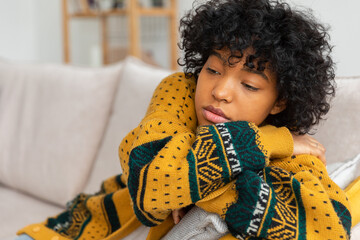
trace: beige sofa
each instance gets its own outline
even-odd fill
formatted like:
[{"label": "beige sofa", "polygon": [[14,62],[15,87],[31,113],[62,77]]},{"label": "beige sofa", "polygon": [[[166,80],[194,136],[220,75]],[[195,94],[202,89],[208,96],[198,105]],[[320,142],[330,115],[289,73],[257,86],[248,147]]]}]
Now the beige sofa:
[{"label": "beige sofa", "polygon": [[[73,198],[79,192],[91,193],[97,191],[102,180],[121,171],[117,154],[118,145],[125,134],[137,125],[146,111],[147,105],[156,86],[170,71],[152,67],[132,57],[110,67],[96,68],[86,68],[49,64],[16,63],[0,59],[0,236],[0,240],[13,240],[16,231],[27,224],[42,221],[48,216],[54,215],[63,209],[67,201]],[[360,136],[359,132],[360,114],[360,78],[338,78],[338,93],[327,121],[319,126],[319,131],[316,136],[327,148],[327,157],[329,165],[329,172],[341,169],[342,162],[350,159],[360,153]],[[355,161],[346,177],[339,177],[339,182],[345,186],[359,175],[359,165]],[[130,239],[143,239],[147,230],[143,228],[127,238]],[[360,239],[360,225],[353,228],[355,239]]]}]

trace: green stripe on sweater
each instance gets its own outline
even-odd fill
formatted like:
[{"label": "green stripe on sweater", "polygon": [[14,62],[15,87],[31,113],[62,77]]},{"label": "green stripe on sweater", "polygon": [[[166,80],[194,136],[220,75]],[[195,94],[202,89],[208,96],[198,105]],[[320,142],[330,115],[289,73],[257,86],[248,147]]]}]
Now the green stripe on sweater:
[{"label": "green stripe on sweater", "polygon": [[121,226],[117,213],[115,205],[112,198],[113,194],[113,193],[109,194],[104,197],[104,205],[107,215],[109,222],[111,226],[111,233],[115,231],[121,227]]},{"label": "green stripe on sweater", "polygon": [[190,150],[187,156],[187,158],[189,166],[189,177],[190,193],[193,204],[194,203],[200,200],[199,185],[198,187],[197,179],[197,175],[196,170],[197,172],[196,165],[196,161],[194,156],[192,150]]},{"label": "green stripe on sweater", "polygon": [[[228,166],[228,163],[225,156],[224,157],[224,152],[226,152],[226,150],[222,148],[221,150],[219,147],[217,147],[217,149],[219,160],[222,170],[223,170],[222,175],[224,179],[224,183],[229,183],[230,181],[230,170]],[[214,143],[215,141],[216,146],[221,146],[223,147],[223,145],[221,142],[221,138],[218,133],[213,126],[212,128],[211,126],[210,131],[213,137]]]}]

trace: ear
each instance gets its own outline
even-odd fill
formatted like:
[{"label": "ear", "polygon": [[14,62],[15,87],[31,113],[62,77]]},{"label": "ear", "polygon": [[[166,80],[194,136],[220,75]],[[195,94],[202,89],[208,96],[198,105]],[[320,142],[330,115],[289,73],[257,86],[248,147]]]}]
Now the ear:
[{"label": "ear", "polygon": [[270,112],[271,115],[275,115],[281,112],[286,109],[287,103],[288,102],[284,99],[282,100],[277,100],[277,101],[274,105]]}]

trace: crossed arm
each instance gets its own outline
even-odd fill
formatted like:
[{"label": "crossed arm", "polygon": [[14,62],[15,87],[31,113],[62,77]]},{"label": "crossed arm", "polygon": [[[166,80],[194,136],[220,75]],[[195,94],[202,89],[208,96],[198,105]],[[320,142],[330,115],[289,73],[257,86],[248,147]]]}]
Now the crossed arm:
[{"label": "crossed arm", "polygon": [[[298,135],[294,133],[292,133],[294,149],[293,147],[293,154],[291,155],[295,156],[303,154],[311,155],[316,157],[320,159],[323,164],[326,165],[325,149],[323,145],[314,138],[306,134],[307,135]],[[187,208],[180,208],[172,211],[172,216],[175,224],[179,223],[182,218],[184,217],[187,212]]]},{"label": "crossed arm", "polygon": [[[138,127],[128,134],[121,144],[119,150],[122,167],[134,205],[134,209],[140,221],[147,225],[152,226],[160,223],[174,210],[190,205],[204,198],[212,192],[225,186],[243,171],[248,170],[257,171],[268,165],[269,159],[290,156],[292,152],[292,137],[287,129],[268,126],[259,129],[253,124],[246,122],[233,122],[196,128],[196,116],[193,103],[195,84],[191,79],[186,79],[181,75],[174,75],[165,79],[158,87],[150,104],[147,114]],[[168,102],[164,102],[165,96],[172,96]],[[272,139],[285,139],[275,144]]]}]

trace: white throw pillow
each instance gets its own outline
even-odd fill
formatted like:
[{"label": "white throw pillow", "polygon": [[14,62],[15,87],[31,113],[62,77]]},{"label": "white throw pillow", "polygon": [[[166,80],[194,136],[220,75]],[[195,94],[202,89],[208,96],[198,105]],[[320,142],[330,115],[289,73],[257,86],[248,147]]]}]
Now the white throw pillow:
[{"label": "white throw pillow", "polygon": [[85,68],[51,64],[24,64],[8,62],[0,62],[0,182],[8,186],[60,205],[63,205],[83,190],[87,180],[105,130],[119,77],[122,69],[122,63],[104,68]]},{"label": "white throw pillow", "polygon": [[352,182],[358,177],[360,176],[360,153],[353,158],[349,159],[345,161],[333,163],[328,165],[327,168],[329,175],[334,182],[341,188],[344,189]]},{"label": "white throw pillow", "polygon": [[359,240],[360,238],[360,223],[358,224],[351,229],[351,240]]},{"label": "white throw pillow", "polygon": [[121,173],[121,169],[118,154],[118,147],[121,141],[125,136],[129,132],[138,125],[144,116],[151,99],[153,92],[161,80],[172,73],[170,70],[161,69],[147,64],[136,58],[132,57],[127,57],[125,61],[117,91],[114,106],[112,110],[112,114],[98,155],[88,184],[85,191],[89,193],[92,193],[98,190],[102,181],[111,176]]}]

